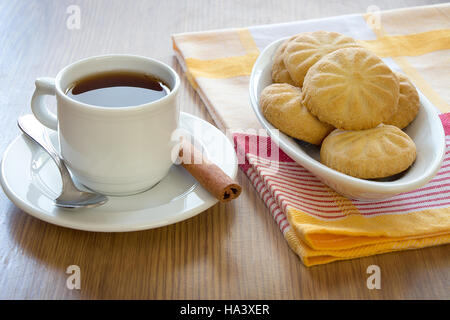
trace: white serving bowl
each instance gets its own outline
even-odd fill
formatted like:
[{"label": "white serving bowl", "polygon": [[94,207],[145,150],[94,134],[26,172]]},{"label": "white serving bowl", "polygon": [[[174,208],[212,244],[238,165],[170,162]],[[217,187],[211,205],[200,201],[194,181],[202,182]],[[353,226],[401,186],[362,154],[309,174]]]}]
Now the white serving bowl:
[{"label": "white serving bowl", "polygon": [[341,194],[350,198],[361,200],[378,200],[388,198],[398,194],[414,190],[424,185],[433,178],[441,166],[445,153],[445,136],[443,128],[435,107],[419,92],[421,106],[417,118],[404,130],[414,141],[417,148],[417,157],[413,165],[404,173],[382,180],[366,180],[353,177],[339,172],[324,165],[319,162],[319,156],[320,148],[292,138],[280,132],[276,133],[276,129],[266,120],[259,108],[259,99],[261,91],[267,86],[273,83],[271,78],[272,58],[277,48],[287,38],[283,38],[273,42],[265,48],[258,58],[253,68],[249,85],[251,105],[258,119],[276,144],[294,160],[314,174],[324,183]]}]

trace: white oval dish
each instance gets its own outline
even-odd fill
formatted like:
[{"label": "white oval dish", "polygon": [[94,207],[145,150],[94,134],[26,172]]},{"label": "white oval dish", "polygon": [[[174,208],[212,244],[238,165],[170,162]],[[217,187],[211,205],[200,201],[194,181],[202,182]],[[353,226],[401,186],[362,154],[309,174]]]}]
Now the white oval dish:
[{"label": "white oval dish", "polygon": [[267,46],[259,56],[253,67],[249,88],[251,105],[258,119],[276,144],[295,161],[310,171],[327,185],[341,194],[350,198],[361,200],[378,200],[388,198],[401,193],[414,190],[424,185],[433,178],[441,166],[445,153],[445,136],[443,128],[435,107],[419,92],[421,106],[418,116],[404,131],[414,140],[417,148],[417,157],[413,165],[404,173],[389,181],[380,181],[366,180],[352,177],[327,167],[319,162],[319,147],[308,144],[290,137],[282,133],[275,133],[276,128],[268,122],[260,111],[259,104],[259,97],[262,90],[272,83],[271,75],[272,59],[277,48],[286,38],[275,41]]}]

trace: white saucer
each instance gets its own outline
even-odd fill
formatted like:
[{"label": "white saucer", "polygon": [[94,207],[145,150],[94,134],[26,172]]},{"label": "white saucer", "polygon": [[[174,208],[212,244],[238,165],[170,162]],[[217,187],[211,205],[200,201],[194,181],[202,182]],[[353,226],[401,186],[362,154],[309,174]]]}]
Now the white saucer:
[{"label": "white saucer", "polygon": [[[174,165],[167,176],[153,188],[140,194],[124,197],[109,197],[109,201],[103,206],[70,211],[54,207],[53,200],[59,195],[61,188],[61,182],[59,173],[55,164],[44,151],[24,136],[20,135],[8,147],[5,152],[1,163],[0,182],[6,194],[13,203],[21,209],[33,216],[44,221],[57,225],[80,230],[103,232],[119,232],[149,229],[167,225],[190,218],[214,205],[218,200],[202,187],[197,182],[183,167]],[[234,179],[237,173],[237,159],[232,144],[221,131],[207,122],[187,113],[181,113],[180,120],[180,127],[188,131],[201,144],[209,158],[215,163],[227,174]],[[56,146],[57,135],[52,131],[50,137]]]}]

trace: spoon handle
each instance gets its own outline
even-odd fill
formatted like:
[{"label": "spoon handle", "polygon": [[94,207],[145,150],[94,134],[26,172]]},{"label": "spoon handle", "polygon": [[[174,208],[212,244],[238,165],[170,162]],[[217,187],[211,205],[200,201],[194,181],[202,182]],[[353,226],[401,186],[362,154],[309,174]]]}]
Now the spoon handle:
[{"label": "spoon handle", "polygon": [[43,125],[32,115],[28,114],[19,117],[18,121],[18,125],[22,132],[34,141],[46,151],[55,162],[61,174],[62,178],[63,190],[67,187],[70,186],[70,187],[74,186],[71,176],[65,164],[53,146],[49,141],[48,135]]}]

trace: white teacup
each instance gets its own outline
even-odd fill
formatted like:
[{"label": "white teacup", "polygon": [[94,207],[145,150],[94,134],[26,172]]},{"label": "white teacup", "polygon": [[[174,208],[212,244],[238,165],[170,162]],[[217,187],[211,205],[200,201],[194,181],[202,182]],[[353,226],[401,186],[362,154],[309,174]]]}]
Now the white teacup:
[{"label": "white teacup", "polygon": [[[36,89],[33,95],[31,105],[33,113],[40,122],[51,129],[57,130],[62,157],[78,180],[88,188],[107,195],[128,195],[145,191],[160,181],[168,172],[172,164],[171,153],[176,143],[170,139],[172,132],[177,129],[179,120],[179,108],[177,102],[177,96],[180,84],[180,79],[176,72],[164,63],[145,57],[130,55],[103,55],[80,60],[62,69],[55,78],[37,78]],[[156,76],[168,85],[170,89],[169,94],[162,98],[142,105],[114,108],[91,105],[76,101],[65,94],[65,90],[74,82],[86,76],[103,72],[116,70],[144,72]],[[55,95],[57,102],[57,115],[51,112],[43,102],[44,95]]]}]

